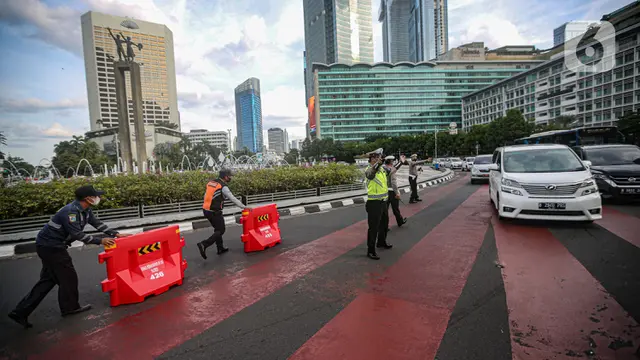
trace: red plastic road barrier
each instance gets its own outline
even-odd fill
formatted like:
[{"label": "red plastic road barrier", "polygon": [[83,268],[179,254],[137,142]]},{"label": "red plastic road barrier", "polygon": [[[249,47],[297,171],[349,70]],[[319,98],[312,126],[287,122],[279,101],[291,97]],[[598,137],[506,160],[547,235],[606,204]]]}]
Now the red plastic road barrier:
[{"label": "red plastic road barrier", "polygon": [[263,250],[281,243],[281,239],[280,230],[278,225],[279,215],[276,204],[271,204],[247,210],[243,210],[240,222],[243,226],[243,233],[240,238],[244,244],[244,249],[245,253]]},{"label": "red plastic road barrier", "polygon": [[102,281],[102,292],[110,292],[110,306],[143,302],[149,295],[158,295],[166,291],[173,286],[182,284],[187,263],[182,256],[182,249],[185,245],[185,241],[180,235],[179,227],[176,225],[137,234],[129,237],[117,239],[115,246],[109,248],[105,247],[105,252],[100,253],[98,257],[100,264],[106,261],[107,271],[107,279]]}]

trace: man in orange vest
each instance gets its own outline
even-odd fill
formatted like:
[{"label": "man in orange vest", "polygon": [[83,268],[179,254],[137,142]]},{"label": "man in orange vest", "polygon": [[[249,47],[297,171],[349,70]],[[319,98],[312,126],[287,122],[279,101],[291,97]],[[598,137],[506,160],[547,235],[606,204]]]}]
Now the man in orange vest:
[{"label": "man in orange vest", "polygon": [[214,229],[214,233],[207,239],[197,244],[200,253],[203,258],[207,260],[206,249],[215,243],[217,247],[217,254],[219,255],[229,251],[223,245],[222,235],[224,234],[226,229],[225,222],[223,215],[223,208],[225,199],[228,199],[237,206],[249,210],[246,206],[232,194],[227,184],[232,180],[232,171],[224,169],[220,171],[218,179],[208,182],[204,198],[203,209],[204,216],[208,219]]}]

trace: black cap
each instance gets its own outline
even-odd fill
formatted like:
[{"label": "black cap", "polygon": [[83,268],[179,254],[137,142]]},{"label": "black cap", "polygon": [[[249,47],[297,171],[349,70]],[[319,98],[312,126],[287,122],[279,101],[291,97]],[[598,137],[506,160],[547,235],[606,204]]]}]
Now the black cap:
[{"label": "black cap", "polygon": [[104,191],[98,190],[97,190],[91,185],[86,185],[80,187],[75,190],[75,193],[76,199],[81,200],[87,197],[97,196],[101,196],[104,195]]},{"label": "black cap", "polygon": [[231,177],[233,174],[231,170],[229,169],[221,169],[219,173],[219,178],[223,178],[227,176]]}]

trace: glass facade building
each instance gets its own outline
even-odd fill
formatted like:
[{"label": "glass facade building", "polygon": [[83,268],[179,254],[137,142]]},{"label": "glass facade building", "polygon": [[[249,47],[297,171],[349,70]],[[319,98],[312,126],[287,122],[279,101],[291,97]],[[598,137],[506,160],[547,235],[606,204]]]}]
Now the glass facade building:
[{"label": "glass facade building", "polygon": [[311,70],[311,65],[316,62],[329,64],[336,63],[373,63],[374,56],[371,0],[303,0],[304,13],[305,49],[305,66],[304,70],[306,99],[307,104],[314,91],[313,74]]},{"label": "glass facade building", "polygon": [[461,97],[517,74],[542,62],[533,60],[520,61],[481,61],[469,62],[453,61],[391,64],[387,63],[347,65],[343,64],[313,64],[314,78],[318,85],[316,95],[315,118],[319,119],[316,137],[345,141],[360,141],[369,136],[384,134],[389,135],[412,135],[448,129],[450,123],[454,122],[461,126]]},{"label": "glass facade building", "polygon": [[263,148],[263,134],[261,105],[260,86],[260,81],[256,78],[250,78],[238,86],[235,90],[236,121],[237,137],[237,150],[242,150],[245,146],[252,152],[261,152]]}]

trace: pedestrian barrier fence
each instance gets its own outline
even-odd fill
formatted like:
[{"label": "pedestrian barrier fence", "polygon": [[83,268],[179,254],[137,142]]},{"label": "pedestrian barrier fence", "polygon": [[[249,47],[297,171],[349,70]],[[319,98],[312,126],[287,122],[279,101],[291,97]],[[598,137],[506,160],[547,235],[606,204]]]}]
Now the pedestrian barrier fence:
[{"label": "pedestrian barrier fence", "polygon": [[244,249],[245,253],[263,250],[281,243],[281,236],[278,223],[279,219],[279,215],[276,204],[271,204],[258,207],[248,210],[243,210],[240,222],[243,226],[243,233],[240,238],[244,244]]},{"label": "pedestrian barrier fence", "polygon": [[184,239],[180,234],[179,226],[174,225],[122,238],[118,238],[113,246],[105,247],[105,251],[98,255],[99,264],[106,262],[107,274],[107,279],[102,281],[102,291],[110,293],[110,305],[114,307],[119,305],[143,302],[146,297],[163,293],[173,286],[182,284],[187,263],[183,258],[182,249],[185,245]]},{"label": "pedestrian barrier fence", "polygon": [[[202,209],[202,200],[188,202],[172,203],[153,205],[145,205],[141,204],[137,206],[114,209],[94,210],[94,212],[102,221],[112,221],[123,220],[175,213],[180,213],[194,211],[198,211]],[[252,204],[278,202],[279,201],[313,197],[336,193],[360,190],[364,189],[363,183],[355,183],[351,184],[280,192],[242,196],[243,202],[248,205]],[[48,222],[52,215],[39,216],[0,220],[0,234],[5,234],[40,230],[44,224]],[[230,201],[225,201],[225,206],[234,206]]]}]

